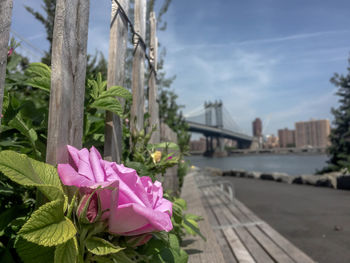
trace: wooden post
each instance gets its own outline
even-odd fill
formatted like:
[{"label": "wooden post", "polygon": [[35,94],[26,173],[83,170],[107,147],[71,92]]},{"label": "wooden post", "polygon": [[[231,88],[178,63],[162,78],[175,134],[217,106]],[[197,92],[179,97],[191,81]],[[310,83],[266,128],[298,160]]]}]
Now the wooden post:
[{"label": "wooden post", "polygon": [[157,99],[158,97],[158,93],[156,83],[157,58],[157,52],[158,40],[156,34],[156,19],[155,12],[150,12],[150,50],[149,55],[151,64],[153,67],[153,72],[151,68],[149,80],[149,103],[150,125],[152,128],[155,124],[157,126],[157,130],[152,134],[150,141],[152,143],[160,143],[160,136],[159,113],[159,108]]},{"label": "wooden post", "polygon": [[[131,118],[130,122],[131,132],[140,131],[143,129],[144,116],[144,84],[145,50],[137,35],[135,35],[133,41],[134,46],[135,50],[133,59],[132,74],[132,89],[133,101],[131,111]],[[134,26],[136,33],[140,35],[142,39],[145,39],[146,15],[146,0],[135,0],[134,11]]]},{"label": "wooden post", "polygon": [[[111,22],[109,47],[108,70],[107,87],[116,86],[123,86],[125,79],[125,64],[128,33],[128,25],[120,10],[118,12],[118,6],[113,0],[112,3]],[[104,150],[104,158],[121,164],[122,148],[122,125],[121,120],[118,115],[108,111],[106,113],[105,139]],[[127,15],[129,7],[129,0],[118,0]],[[121,98],[120,101],[123,106],[124,102]]]},{"label": "wooden post", "polygon": [[3,99],[4,95],[5,81],[6,70],[7,60],[8,49],[9,37],[10,28],[11,24],[12,10],[13,4],[12,0],[1,0],[0,3],[0,126],[1,124],[1,119]]},{"label": "wooden post", "polygon": [[67,144],[80,148],[82,145],[85,87],[85,83],[87,56],[87,47],[89,12],[89,0],[57,0],[54,26],[52,52],[52,63],[51,86],[49,114],[49,119],[46,161],[51,164],[63,163],[68,161],[68,155],[66,149]]}]

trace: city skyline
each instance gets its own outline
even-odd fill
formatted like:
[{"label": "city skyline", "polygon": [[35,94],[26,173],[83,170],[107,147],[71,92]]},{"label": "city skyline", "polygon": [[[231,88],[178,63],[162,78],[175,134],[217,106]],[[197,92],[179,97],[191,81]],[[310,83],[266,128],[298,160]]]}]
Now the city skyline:
[{"label": "city skyline", "polygon": [[[203,1],[195,0],[185,4],[174,0],[164,18],[168,25],[167,31],[159,31],[159,41],[167,50],[165,61],[165,69],[168,76],[178,76],[171,87],[179,96],[178,103],[186,106],[184,113],[204,104],[205,100],[221,99],[234,119],[247,134],[251,134],[251,121],[259,114],[265,126],[263,134],[275,134],[279,127],[292,128],[291,123],[312,118],[332,120],[331,107],[337,106],[336,89],[329,81],[334,72],[342,73],[346,71],[350,42],[350,35],[347,26],[350,21],[347,11],[350,7],[350,2],[343,0],[329,1],[296,1],[285,3],[275,0],[264,2],[254,0],[249,2]],[[41,24],[25,11],[23,5],[29,5],[40,11],[40,1],[18,0],[14,4],[12,29],[31,42],[39,51],[33,59],[38,62],[41,53],[49,47]],[[108,49],[110,10],[110,1],[91,1],[88,51],[93,54],[97,49],[107,55]],[[32,31],[24,30],[29,24]]]}]

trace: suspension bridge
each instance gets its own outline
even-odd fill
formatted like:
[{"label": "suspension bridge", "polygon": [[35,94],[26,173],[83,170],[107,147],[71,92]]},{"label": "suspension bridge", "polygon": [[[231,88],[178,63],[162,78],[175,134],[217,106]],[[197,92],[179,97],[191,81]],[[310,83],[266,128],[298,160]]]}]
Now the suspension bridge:
[{"label": "suspension bridge", "polygon": [[[204,105],[199,107],[184,115],[185,118],[191,132],[200,133],[206,137],[206,148],[205,155],[212,155],[216,152],[223,153],[225,152],[225,139],[234,140],[237,144],[237,148],[244,149],[249,148],[253,140],[253,137],[244,133],[230,115],[223,105],[222,101],[216,101],[214,102],[205,102]],[[216,140],[216,147],[214,148],[213,140]]]}]

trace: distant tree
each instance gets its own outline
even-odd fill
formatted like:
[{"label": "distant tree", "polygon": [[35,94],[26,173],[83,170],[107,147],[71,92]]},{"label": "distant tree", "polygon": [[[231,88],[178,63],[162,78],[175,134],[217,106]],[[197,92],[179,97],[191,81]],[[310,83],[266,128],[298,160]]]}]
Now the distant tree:
[{"label": "distant tree", "polygon": [[[45,56],[42,58],[42,62],[48,65],[51,65],[51,57],[53,37],[54,22],[55,16],[56,0],[43,0],[42,6],[44,14],[40,13],[29,6],[25,6],[26,10],[31,14],[39,21],[42,23],[45,28],[46,32],[46,38],[49,42],[49,51],[45,52]],[[103,78],[107,78],[107,61],[100,50],[93,55],[88,55],[87,60],[87,76],[95,76],[99,72],[102,74]]]},{"label": "distant tree", "polygon": [[42,7],[44,10],[45,15],[42,14],[37,11],[35,11],[32,7],[26,6],[25,5],[26,10],[30,13],[39,21],[44,25],[46,32],[46,38],[49,42],[50,46],[49,47],[49,51],[45,52],[45,56],[42,58],[42,62],[48,65],[51,65],[51,54],[52,48],[53,32],[55,13],[56,4],[56,0],[43,0],[43,4]]},{"label": "distant tree", "polygon": [[[341,75],[337,73],[331,78],[331,82],[338,87],[338,91],[336,93],[339,97],[338,103],[340,104],[338,108],[332,108],[331,111],[334,116],[333,127],[331,131],[330,138],[331,146],[327,149],[330,156],[329,162],[328,160],[329,165],[325,170],[339,170],[343,168],[350,168],[350,67],[348,67],[347,70],[348,71],[346,75]],[[349,60],[349,66],[350,64],[350,58]]]}]

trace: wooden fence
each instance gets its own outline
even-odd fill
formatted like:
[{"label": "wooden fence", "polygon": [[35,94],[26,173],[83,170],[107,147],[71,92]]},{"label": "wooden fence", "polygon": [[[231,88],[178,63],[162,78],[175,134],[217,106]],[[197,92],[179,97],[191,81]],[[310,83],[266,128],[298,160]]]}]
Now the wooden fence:
[{"label": "wooden fence", "polygon": [[[89,0],[57,0],[53,35],[52,54],[52,68],[47,148],[46,161],[51,164],[64,163],[68,161],[67,144],[80,148],[82,147],[84,103],[89,15]],[[145,97],[144,93],[145,57],[148,61],[149,79],[148,83],[149,89],[148,105],[151,125],[156,125],[160,128],[157,98],[156,76],[157,54],[156,20],[154,12],[150,12],[150,46],[148,55],[145,41],[146,29],[146,0],[135,0],[134,9],[134,24],[128,19],[129,0],[114,0],[111,4],[111,19],[109,44],[107,88],[114,86],[125,86],[125,63],[128,37],[129,33],[133,35],[134,53],[132,71],[132,89],[133,101],[131,111],[130,126],[133,131],[143,130]],[[10,27],[11,21],[12,0],[0,0],[0,113],[2,108]],[[120,163],[122,150],[122,126],[120,118],[111,112],[106,112],[104,155],[106,159]],[[159,128],[150,139],[152,143],[160,142],[160,133]]]}]

